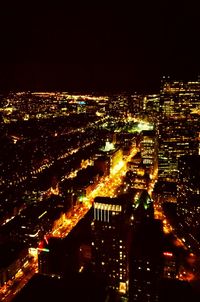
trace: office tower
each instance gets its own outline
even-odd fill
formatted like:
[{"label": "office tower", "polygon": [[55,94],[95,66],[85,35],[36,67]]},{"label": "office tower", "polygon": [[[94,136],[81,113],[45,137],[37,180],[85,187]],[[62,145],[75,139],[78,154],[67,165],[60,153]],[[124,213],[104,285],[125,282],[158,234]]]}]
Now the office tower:
[{"label": "office tower", "polygon": [[162,235],[162,225],[160,221],[151,219],[152,220],[146,219],[147,220],[137,224],[134,229],[129,262],[130,268],[129,291],[129,301],[142,302],[154,302],[158,301],[158,294],[159,283],[163,273]]},{"label": "office tower", "polygon": [[149,176],[146,172],[145,174],[145,169],[144,167],[140,167],[139,173],[135,173],[131,171],[128,171],[126,174],[126,182],[127,182],[129,187],[133,189],[140,190],[147,190],[149,188],[150,180]]},{"label": "office tower", "polygon": [[158,130],[159,134],[158,174],[160,180],[173,181],[177,182],[178,176],[178,158],[185,154],[198,154],[198,147],[197,140],[199,129],[199,123],[198,110],[200,103],[200,82],[176,82],[167,80],[162,82],[160,101],[160,118]]},{"label": "office tower", "polygon": [[132,114],[134,114],[134,116],[139,117],[143,111],[143,106],[144,100],[143,96],[136,93],[129,96],[129,105],[128,103],[129,108],[129,112]]},{"label": "office tower", "polygon": [[161,85],[160,102],[160,113],[167,118],[182,117],[187,117],[195,112],[199,108],[200,104],[200,81],[189,82],[177,81],[173,81],[168,78],[163,78]]},{"label": "office tower", "polygon": [[158,148],[157,143],[156,132],[154,131],[142,131],[140,146],[141,146],[141,154],[143,162],[143,163],[146,167],[146,172],[147,170],[148,174],[153,175],[154,172],[157,167],[157,150]]},{"label": "office tower", "polygon": [[154,213],[153,204],[147,190],[135,190],[132,206],[133,212],[133,218],[131,221],[132,228],[131,245],[129,256],[129,301],[135,301],[139,302],[148,301],[158,301],[158,284],[163,273],[163,265],[162,242],[163,238],[162,223],[158,220],[154,220]]},{"label": "office tower", "polygon": [[134,218],[133,223],[134,227],[135,226],[138,224],[148,221],[153,221],[154,217],[154,212],[153,203],[149,195],[147,190],[135,190],[134,193],[134,197],[131,199],[133,200],[132,207],[132,213]]},{"label": "office tower", "polygon": [[164,265],[164,272],[163,277],[169,279],[175,279],[177,275],[178,270],[177,267],[176,258],[174,254],[170,251],[165,251],[164,253],[163,251]]},{"label": "office tower", "polygon": [[143,106],[143,110],[144,110],[151,115],[154,114],[158,114],[159,110],[160,96],[159,94],[150,94],[152,95],[148,95],[144,97]]},{"label": "office tower", "polygon": [[177,198],[177,212],[180,219],[183,225],[187,231],[187,234],[196,241],[195,239],[200,240],[200,207],[199,203],[200,197],[200,155],[192,156],[185,155],[179,159],[179,176]]},{"label": "office tower", "polygon": [[129,185],[131,188],[136,189],[148,189],[148,188],[150,181],[149,175],[146,172],[146,168],[142,161],[141,153],[139,152],[133,157],[132,157],[130,162],[128,162],[128,171],[126,174],[126,181]]},{"label": "office tower", "polygon": [[130,227],[129,223],[130,211],[128,205],[128,201],[126,198],[122,198],[96,197],[93,204],[94,218],[92,224],[92,232],[93,236],[92,245],[93,262],[94,270],[98,275],[103,275],[107,280],[109,288],[123,295],[127,294],[128,286],[128,254],[129,232]]}]

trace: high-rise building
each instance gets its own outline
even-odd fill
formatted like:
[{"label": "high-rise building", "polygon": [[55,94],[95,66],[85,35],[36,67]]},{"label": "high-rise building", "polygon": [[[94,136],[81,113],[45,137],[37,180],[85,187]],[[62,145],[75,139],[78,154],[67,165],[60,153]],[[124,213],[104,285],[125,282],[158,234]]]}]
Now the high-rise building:
[{"label": "high-rise building", "polygon": [[148,193],[146,190],[132,190],[127,194],[123,195],[119,198],[100,197],[96,197],[93,204],[94,218],[92,224],[92,259],[94,270],[97,275],[105,277],[109,288],[127,298],[129,286],[129,268],[131,263],[130,260],[130,255],[131,239],[134,231],[139,225],[153,220],[154,215],[152,202]]},{"label": "high-rise building", "polygon": [[130,95],[129,102],[129,112],[135,116],[139,117],[142,112],[143,112],[144,100],[143,96],[136,93],[132,95]]},{"label": "high-rise building", "polygon": [[198,146],[197,139],[200,125],[199,124],[199,118],[198,113],[200,102],[200,82],[179,82],[171,81],[167,80],[162,82],[160,101],[160,118],[158,130],[159,134],[158,174],[160,180],[177,181],[178,177],[178,158],[186,153],[191,155],[198,153]]},{"label": "high-rise building", "polygon": [[175,279],[177,275],[178,270],[177,267],[176,258],[172,251],[166,251],[164,253],[163,251],[164,263],[164,270],[163,277],[169,279]]},{"label": "high-rise building", "polygon": [[153,203],[147,190],[135,190],[134,193],[133,201],[132,205],[133,213],[132,213],[134,218],[133,221],[133,226],[148,221],[152,221],[154,218],[154,212]]},{"label": "high-rise building", "polygon": [[159,179],[165,181],[177,181],[178,177],[178,158],[186,154],[192,155],[198,153],[198,146],[196,138],[197,134],[195,122],[196,121],[192,121],[184,119],[179,120],[173,119],[169,119],[171,120],[166,120],[161,122],[159,126],[159,142],[158,167],[158,171]]},{"label": "high-rise building", "polygon": [[174,118],[175,116],[178,118],[183,117],[181,118],[187,117],[195,112],[199,109],[200,103],[200,81],[189,82],[177,81],[173,81],[168,78],[163,78],[161,85],[160,102],[160,113],[167,118]]},{"label": "high-rise building", "polygon": [[200,155],[192,156],[185,155],[179,159],[179,176],[177,198],[177,213],[183,225],[187,231],[191,238],[193,238],[196,242],[200,240],[200,206],[199,202],[200,198]]},{"label": "high-rise building", "polygon": [[144,97],[143,106],[143,110],[144,110],[151,115],[154,114],[158,113],[159,111],[160,95],[158,94],[150,94],[152,95],[148,95]]},{"label": "high-rise building", "polygon": [[140,145],[141,147],[141,154],[143,162],[143,163],[146,167],[146,170],[150,175],[154,173],[154,172],[157,167],[157,147],[158,149],[157,143],[156,132],[152,130],[153,131],[143,131],[142,133]]},{"label": "high-rise building", "polygon": [[142,302],[154,302],[158,301],[158,296],[159,282],[163,274],[163,264],[162,241],[162,225],[160,221],[151,219],[145,219],[147,220],[137,224],[134,229],[132,243],[131,242],[130,265],[129,294],[129,301]]},{"label": "high-rise building", "polygon": [[93,238],[92,245],[93,263],[95,272],[100,275],[104,275],[106,277],[108,286],[113,290],[118,292],[124,296],[128,290],[128,255],[129,233],[130,223],[129,225],[130,211],[130,207],[128,207],[128,200],[122,198],[96,197],[93,204],[94,218],[92,224],[92,228]]}]

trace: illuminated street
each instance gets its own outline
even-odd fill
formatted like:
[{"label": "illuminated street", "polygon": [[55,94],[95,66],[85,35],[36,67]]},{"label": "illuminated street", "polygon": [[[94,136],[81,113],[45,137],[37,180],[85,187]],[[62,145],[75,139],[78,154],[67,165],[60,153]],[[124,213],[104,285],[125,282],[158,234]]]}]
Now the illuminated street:
[{"label": "illuminated street", "polygon": [[131,158],[132,157],[137,153],[137,149],[134,148],[131,152],[131,154],[115,168],[114,173],[111,173],[111,175],[102,180],[92,192],[85,198],[84,203],[77,206],[71,212],[67,213],[66,218],[64,224],[57,229],[52,232],[51,236],[58,237],[66,237],[68,234],[74,227],[78,222],[81,218],[82,219],[91,207],[94,199],[95,197],[100,196],[116,197],[115,192],[117,188],[122,182],[127,169],[127,162],[129,162]]},{"label": "illuminated street", "polygon": [[37,262],[37,258],[31,258],[29,262],[30,263],[27,263],[26,267],[22,268],[16,275],[14,279],[9,281],[7,285],[6,283],[0,290],[0,299],[1,301],[10,302],[14,297],[27,283],[33,276],[36,272],[37,274],[37,267],[38,263]]},{"label": "illuminated street", "polygon": [[[50,234],[47,235],[50,237],[58,237],[62,238],[66,237],[69,233],[85,215],[91,207],[93,202],[94,198],[98,196],[103,196],[116,197],[115,192],[118,186],[120,186],[123,181],[123,178],[127,170],[127,164],[130,160],[138,151],[136,148],[133,148],[128,156],[115,167],[111,174],[101,181],[97,186],[88,196],[84,201],[84,203],[76,206],[70,211],[66,213],[64,223]],[[8,302],[12,301],[10,299],[14,297],[21,289],[30,279],[34,275],[37,270],[37,256],[34,261],[30,262],[28,267],[30,272],[24,274],[20,277],[20,281],[18,285],[15,285],[15,290],[12,289],[13,285],[13,282],[2,290],[3,295],[2,297],[3,301]],[[70,178],[76,175],[76,171],[75,171],[68,175],[69,179]]]}]

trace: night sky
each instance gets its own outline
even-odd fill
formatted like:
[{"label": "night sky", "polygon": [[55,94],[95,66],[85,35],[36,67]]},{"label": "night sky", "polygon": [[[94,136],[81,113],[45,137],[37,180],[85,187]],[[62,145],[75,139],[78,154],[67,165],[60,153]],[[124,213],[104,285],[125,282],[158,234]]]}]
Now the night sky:
[{"label": "night sky", "polygon": [[[0,61],[0,91],[17,90],[56,90],[88,92],[92,90],[102,92],[125,91],[137,91],[146,92],[159,90],[160,80],[161,75],[169,75],[178,79],[196,79],[200,71],[200,48],[199,44],[200,34],[200,13],[197,7],[189,3],[175,6],[173,2],[163,2],[158,6],[149,0],[147,5],[144,1],[136,6],[128,6],[124,0],[121,4],[105,5],[101,2],[94,1],[92,6],[86,3],[81,5],[77,2],[73,5],[63,6],[56,1],[53,5],[49,3],[46,7],[38,5],[24,7],[19,5],[1,8],[0,15],[1,52]],[[137,1],[131,1],[133,4]]]}]

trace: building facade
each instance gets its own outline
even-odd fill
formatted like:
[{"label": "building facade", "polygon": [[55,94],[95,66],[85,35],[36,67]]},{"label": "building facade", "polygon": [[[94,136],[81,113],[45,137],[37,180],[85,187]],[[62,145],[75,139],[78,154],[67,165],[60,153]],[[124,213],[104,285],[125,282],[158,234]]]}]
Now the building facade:
[{"label": "building facade", "polygon": [[128,290],[128,234],[129,226],[127,222],[128,216],[128,207],[124,200],[118,198],[100,197],[96,197],[93,204],[94,218],[92,224],[93,239],[92,244],[93,264],[95,272],[100,275],[104,275],[107,280],[108,287],[115,291],[116,291],[123,295],[126,295]]},{"label": "building facade", "polygon": [[168,79],[162,82],[160,101],[160,116],[158,129],[159,137],[158,173],[160,180],[174,181],[178,181],[178,158],[185,154],[193,155],[198,153],[198,146],[197,141],[199,130],[199,118],[200,94],[200,81],[192,82],[171,81]]},{"label": "building facade", "polygon": [[200,236],[200,207],[199,203],[200,199],[200,155],[193,156],[185,155],[179,159],[179,177],[177,195],[177,213],[182,224],[185,228],[190,237],[194,239],[195,243],[198,243]]}]

